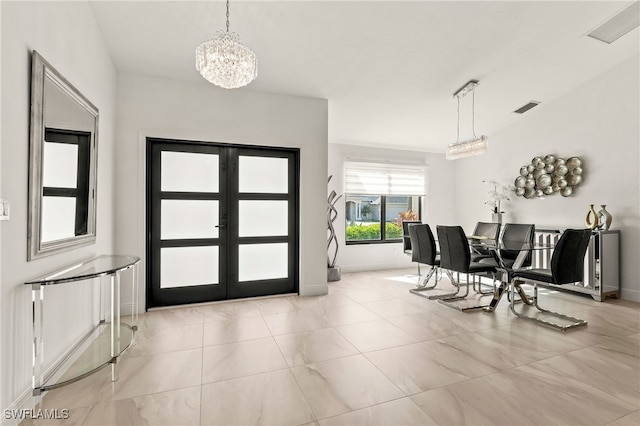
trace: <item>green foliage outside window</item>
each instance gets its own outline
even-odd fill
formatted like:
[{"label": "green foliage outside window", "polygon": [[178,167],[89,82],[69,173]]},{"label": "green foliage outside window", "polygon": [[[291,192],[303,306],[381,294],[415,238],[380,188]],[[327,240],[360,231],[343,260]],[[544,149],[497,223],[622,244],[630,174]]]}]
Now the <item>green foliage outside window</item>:
[{"label": "green foliage outside window", "polygon": [[[347,241],[370,240],[380,240],[381,236],[380,223],[366,225],[364,224],[355,224],[352,221],[346,229],[346,237]],[[386,239],[398,239],[402,237],[402,226],[394,223],[387,222],[385,227]]]},{"label": "green foliage outside window", "polygon": [[402,226],[401,224],[391,223],[387,222],[386,225],[385,232],[386,230],[386,238],[389,239],[398,239],[402,237],[403,233]]}]

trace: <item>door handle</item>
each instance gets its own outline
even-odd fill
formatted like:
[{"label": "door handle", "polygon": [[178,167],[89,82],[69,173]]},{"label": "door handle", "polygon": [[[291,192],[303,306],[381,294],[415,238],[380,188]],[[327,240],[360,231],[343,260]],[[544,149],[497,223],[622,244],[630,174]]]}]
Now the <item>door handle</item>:
[{"label": "door handle", "polygon": [[226,225],[222,224],[218,224],[220,225],[215,225],[215,228],[222,228],[220,229],[226,228]]}]

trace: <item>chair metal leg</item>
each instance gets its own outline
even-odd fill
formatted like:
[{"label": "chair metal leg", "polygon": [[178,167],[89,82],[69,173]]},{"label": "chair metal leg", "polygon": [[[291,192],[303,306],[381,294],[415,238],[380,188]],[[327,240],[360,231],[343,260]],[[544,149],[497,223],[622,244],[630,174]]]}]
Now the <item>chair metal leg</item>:
[{"label": "chair metal leg", "polygon": [[[432,266],[429,272],[423,280],[416,285],[416,288],[408,290],[410,293],[418,295],[424,297],[429,297],[421,292],[423,292],[435,289],[438,283],[438,267]],[[432,286],[427,286],[428,282],[435,273],[435,282]]]},{"label": "chair metal leg", "polygon": [[[428,272],[425,276],[421,281],[419,280],[416,286],[416,290],[421,291],[429,290],[434,288],[438,285],[438,281],[437,266],[431,266]],[[435,272],[435,283],[430,286],[426,286],[434,274]]]},{"label": "chair metal leg", "polygon": [[510,308],[513,314],[520,318],[531,320],[563,332],[571,328],[587,325],[587,321],[541,308],[538,302],[538,286],[534,282],[534,299],[532,303],[539,311],[552,316],[572,322],[571,324],[563,325],[555,323],[539,318],[525,315],[516,311],[515,308],[515,290],[517,286],[520,295],[525,292],[520,288],[521,281],[514,280],[511,284],[510,292],[511,296]]},{"label": "chair metal leg", "polygon": [[[468,296],[469,292],[469,274],[467,274],[466,291],[464,295],[456,297],[444,298],[439,299],[438,302],[448,307],[450,307],[463,312],[470,310],[480,309],[489,306],[488,304],[477,305],[469,306],[461,306],[457,304],[451,302],[458,301],[464,299]],[[472,281],[471,285],[475,290],[475,281],[476,275],[472,275]],[[492,295],[494,293],[489,293]],[[463,284],[459,284],[459,286]]]},{"label": "chair metal leg", "polygon": [[[430,300],[449,299],[447,298],[455,297],[459,294],[460,290],[459,280],[457,281],[453,278],[453,274],[449,270],[445,270],[445,271],[449,278],[452,285],[456,286],[456,291],[451,293],[442,294],[434,295],[424,295],[414,291],[410,290],[413,294],[416,294],[427,298]],[[441,272],[442,274],[442,269]]]},{"label": "chair metal leg", "polygon": [[[477,290],[475,285],[474,283],[473,290],[477,293],[483,295],[493,295],[495,292],[496,287],[495,284],[495,274],[493,274],[492,279],[492,289],[488,291],[483,291],[482,288],[482,277],[480,277],[479,276]],[[474,278],[474,282],[475,284],[475,280]]]},{"label": "chair metal leg", "polygon": [[[456,279],[457,284],[455,284],[458,289],[458,293],[457,291],[455,295],[448,297],[439,297],[438,300],[441,301],[448,301],[459,300],[463,299],[467,297],[469,293],[469,276],[470,275],[466,274],[466,279],[467,277],[465,284],[460,283],[460,274],[456,272],[457,281]],[[458,295],[461,286],[464,286],[466,291],[465,291],[464,295]],[[450,278],[453,279],[452,275],[451,273]]]},{"label": "chair metal leg", "polygon": [[[527,294],[522,288],[519,284],[525,283],[520,281],[516,288],[518,292],[519,298],[515,300],[515,303],[524,303],[530,306],[534,305],[535,299],[536,301],[536,296],[532,296]],[[510,303],[511,301],[511,293],[507,291],[507,299]]]}]

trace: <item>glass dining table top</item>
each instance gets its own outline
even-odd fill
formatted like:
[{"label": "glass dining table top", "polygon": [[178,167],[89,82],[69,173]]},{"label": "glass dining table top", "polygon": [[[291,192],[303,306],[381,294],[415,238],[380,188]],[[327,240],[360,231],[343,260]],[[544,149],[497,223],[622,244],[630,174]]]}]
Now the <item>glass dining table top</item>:
[{"label": "glass dining table top", "polygon": [[473,247],[483,247],[489,249],[496,249],[512,251],[522,251],[535,250],[552,249],[555,245],[551,243],[530,242],[502,240],[498,241],[490,239],[479,239],[469,238],[469,244]]}]

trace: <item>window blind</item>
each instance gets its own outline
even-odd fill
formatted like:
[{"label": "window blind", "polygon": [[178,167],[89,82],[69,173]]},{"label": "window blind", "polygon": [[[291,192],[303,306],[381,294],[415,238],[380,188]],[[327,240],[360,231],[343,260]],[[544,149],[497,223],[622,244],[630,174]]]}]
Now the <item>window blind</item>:
[{"label": "window blind", "polygon": [[425,175],[426,167],[415,166],[397,165],[382,163],[346,162],[344,165],[344,175],[345,193],[352,194],[390,195],[425,196]]}]

